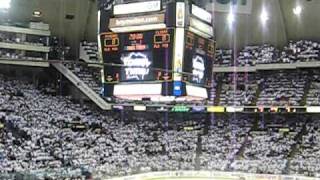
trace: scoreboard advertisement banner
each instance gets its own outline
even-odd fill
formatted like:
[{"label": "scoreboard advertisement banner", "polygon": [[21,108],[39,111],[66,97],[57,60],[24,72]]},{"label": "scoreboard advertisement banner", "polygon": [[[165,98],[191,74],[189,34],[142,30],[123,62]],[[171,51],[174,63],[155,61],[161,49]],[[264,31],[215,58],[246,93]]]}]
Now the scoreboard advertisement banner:
[{"label": "scoreboard advertisement banner", "polygon": [[116,66],[105,66],[105,73],[106,83],[131,82],[158,81],[172,81],[172,73],[167,71],[172,71],[172,62],[174,31],[171,29],[161,29],[163,30],[158,30],[130,33],[105,33],[101,34],[102,53],[104,61],[104,63],[111,63]]},{"label": "scoreboard advertisement banner", "polygon": [[183,81],[193,84],[201,86],[210,86],[212,79],[212,70],[214,58],[215,50],[215,46],[214,41],[204,38],[190,31],[186,31],[186,39],[184,57],[183,72],[189,73],[183,76]]}]

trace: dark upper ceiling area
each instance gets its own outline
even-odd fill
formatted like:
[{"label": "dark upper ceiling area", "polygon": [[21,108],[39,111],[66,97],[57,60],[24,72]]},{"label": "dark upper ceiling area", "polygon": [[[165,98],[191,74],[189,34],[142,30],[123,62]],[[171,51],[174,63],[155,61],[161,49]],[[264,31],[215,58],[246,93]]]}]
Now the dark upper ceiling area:
[{"label": "dark upper ceiling area", "polygon": [[[227,48],[233,48],[240,49],[246,45],[252,45],[266,43],[272,44],[280,48],[287,43],[288,40],[293,40],[308,39],[318,41],[320,40],[320,16],[317,14],[320,9],[320,0],[253,0],[252,13],[248,15],[242,14],[236,14],[234,24],[233,30],[230,30],[227,19],[228,13],[215,12],[215,25],[216,39],[218,43],[218,47]],[[1,20],[10,19],[11,22],[27,22],[31,20],[41,20],[46,23],[50,24],[50,28],[53,34],[61,38],[65,39],[66,43],[71,46],[75,54],[77,54],[77,48],[80,41],[85,39],[91,41],[96,41],[97,37],[97,4],[96,0],[12,0],[11,8],[7,14],[2,14]],[[262,26],[259,18],[263,7],[269,14],[269,19],[266,24]],[[302,12],[299,17],[293,14],[293,8],[298,5],[302,6]],[[42,17],[34,19],[31,14],[36,10],[42,11]],[[73,15],[74,19],[66,19],[66,15]]]}]

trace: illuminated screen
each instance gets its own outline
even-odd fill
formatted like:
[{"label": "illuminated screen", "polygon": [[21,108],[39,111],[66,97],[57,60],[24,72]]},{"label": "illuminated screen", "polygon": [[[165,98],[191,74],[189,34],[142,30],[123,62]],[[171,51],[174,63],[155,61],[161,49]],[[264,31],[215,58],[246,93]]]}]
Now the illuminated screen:
[{"label": "illuminated screen", "polygon": [[159,0],[155,1],[139,2],[116,4],[114,7],[114,15],[119,15],[128,14],[139,13],[156,11],[160,11],[161,9],[161,1]]},{"label": "illuminated screen", "polygon": [[185,55],[183,69],[184,73],[185,72],[189,74],[184,75],[183,80],[190,83],[199,85],[203,86],[207,86],[211,83],[212,69],[214,57],[214,42],[210,40],[204,38],[189,31],[187,31],[186,34],[185,51]]},{"label": "illuminated screen", "polygon": [[122,64],[126,67],[121,68],[121,72],[120,81],[147,81],[154,80],[154,77],[152,72],[153,71],[149,68],[152,67],[152,56],[151,52],[145,51],[147,52],[127,52],[122,54],[121,56],[121,60]]},{"label": "illuminated screen", "polygon": [[105,66],[105,71],[106,83],[131,82],[156,81],[168,81],[172,80],[172,73],[167,71],[172,71],[173,37],[174,32],[170,29],[164,29],[162,30],[157,30],[133,33],[106,33],[101,35],[101,38],[103,57],[105,63],[112,63],[117,66]]}]

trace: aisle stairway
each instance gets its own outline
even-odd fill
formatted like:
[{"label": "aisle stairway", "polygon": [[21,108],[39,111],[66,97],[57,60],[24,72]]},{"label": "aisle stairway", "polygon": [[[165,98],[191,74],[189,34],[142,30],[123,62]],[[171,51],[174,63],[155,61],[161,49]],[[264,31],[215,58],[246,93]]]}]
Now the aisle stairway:
[{"label": "aisle stairway", "polygon": [[303,136],[307,134],[307,122],[304,122],[302,130],[297,134],[294,140],[297,141],[295,142],[297,143],[292,146],[288,156],[289,157],[288,160],[285,172],[288,173],[290,169],[291,160],[294,156],[295,158],[296,153],[298,153],[300,147],[301,141],[302,143]]},{"label": "aisle stairway", "polygon": [[87,65],[73,64],[64,64],[66,68],[67,67],[70,70],[79,78],[93,90],[100,95],[101,91],[102,84],[100,78],[98,77],[102,75],[100,73],[101,69],[100,68],[96,68],[85,66]]},{"label": "aisle stairway", "polygon": [[258,99],[260,96],[262,89],[262,85],[258,85],[258,86],[255,97],[254,101],[252,105],[256,106],[257,104]]},{"label": "aisle stairway", "polygon": [[84,82],[71,71],[61,63],[59,62],[55,62],[50,64],[54,67],[69,80],[82,92],[89,98],[97,105],[103,110],[109,110],[111,109],[111,105],[107,103],[104,99],[100,97],[98,93],[97,93],[93,90]]},{"label": "aisle stairway", "polygon": [[300,105],[303,105],[301,106],[306,105],[307,105],[307,102],[308,94],[311,88],[312,80],[313,79],[311,79],[307,81],[304,89],[304,94],[302,99],[300,103]]},{"label": "aisle stairway", "polygon": [[196,155],[195,162],[195,170],[200,170],[200,165],[201,161],[200,163],[200,158],[202,150],[201,137],[200,133],[198,136],[197,143]]},{"label": "aisle stairway", "polygon": [[220,78],[219,77],[217,81],[216,93],[214,101],[214,105],[219,105],[220,101],[220,97],[222,89],[222,79]]}]

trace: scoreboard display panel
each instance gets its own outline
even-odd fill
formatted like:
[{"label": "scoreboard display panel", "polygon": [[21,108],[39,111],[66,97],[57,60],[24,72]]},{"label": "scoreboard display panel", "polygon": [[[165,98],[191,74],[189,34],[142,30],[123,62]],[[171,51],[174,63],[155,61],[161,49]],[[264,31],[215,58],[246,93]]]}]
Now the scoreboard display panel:
[{"label": "scoreboard display panel", "polygon": [[105,66],[105,75],[106,83],[129,82],[158,81],[168,81],[172,80],[172,73],[167,71],[172,71],[172,62],[174,31],[171,29],[164,29],[160,30],[157,30],[141,32],[127,33],[114,33],[110,32],[101,34],[102,53],[104,61],[104,63],[111,63],[116,66]]},{"label": "scoreboard display panel", "polygon": [[186,31],[185,51],[184,55],[183,72],[187,72],[183,77],[183,81],[200,86],[209,87],[211,83],[212,79],[212,70],[214,58],[215,50],[215,45],[214,41],[202,37],[190,31]]}]

